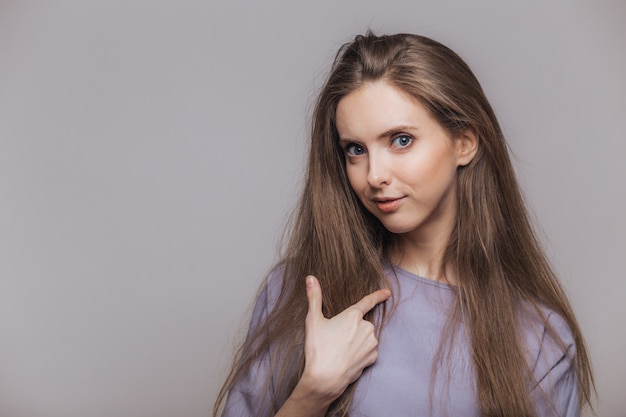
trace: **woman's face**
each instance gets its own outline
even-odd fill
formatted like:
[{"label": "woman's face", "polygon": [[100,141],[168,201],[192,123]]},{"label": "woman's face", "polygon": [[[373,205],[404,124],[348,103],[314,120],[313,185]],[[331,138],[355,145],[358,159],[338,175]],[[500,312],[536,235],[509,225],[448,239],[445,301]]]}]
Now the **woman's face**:
[{"label": "woman's face", "polygon": [[429,243],[433,238],[447,239],[455,220],[457,167],[468,164],[475,151],[475,137],[470,134],[452,138],[421,104],[410,95],[384,81],[376,81],[362,86],[339,101],[336,114],[336,124],[346,161],[347,175],[351,186],[365,207],[391,232],[418,239],[423,243]]}]

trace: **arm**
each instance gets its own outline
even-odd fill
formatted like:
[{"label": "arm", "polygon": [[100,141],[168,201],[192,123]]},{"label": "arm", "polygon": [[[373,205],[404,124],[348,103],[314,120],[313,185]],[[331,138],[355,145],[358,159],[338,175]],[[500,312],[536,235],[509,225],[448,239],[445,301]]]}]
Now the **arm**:
[{"label": "arm", "polygon": [[[323,417],[331,403],[343,393],[349,384],[357,380],[365,368],[375,362],[377,355],[377,341],[372,323],[363,320],[363,316],[378,304],[388,299],[391,294],[389,290],[379,290],[369,295],[331,319],[325,318],[322,313],[322,292],[316,277],[308,276],[306,282],[306,287],[308,302],[308,311],[305,323],[305,367],[300,380],[275,417]],[[270,412],[260,404],[268,404],[263,399],[268,390],[264,384],[266,375],[271,372],[268,356],[260,358],[243,380],[238,382],[229,394],[222,417],[233,417],[266,415]],[[266,318],[279,292],[276,276],[268,278],[268,284],[260,295],[254,310],[251,322],[251,330]]]}]

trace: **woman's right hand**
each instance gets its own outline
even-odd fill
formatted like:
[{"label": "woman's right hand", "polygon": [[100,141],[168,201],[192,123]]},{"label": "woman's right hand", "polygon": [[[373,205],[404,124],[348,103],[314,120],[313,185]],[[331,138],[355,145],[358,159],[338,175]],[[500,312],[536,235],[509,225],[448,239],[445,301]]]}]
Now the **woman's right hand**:
[{"label": "woman's right hand", "polygon": [[313,276],[307,276],[306,285],[308,304],[308,311],[305,323],[305,366],[302,377],[285,405],[289,408],[307,410],[304,415],[323,416],[330,403],[341,395],[349,384],[357,380],[365,368],[373,364],[377,358],[377,348],[378,342],[373,324],[363,319],[364,315],[380,303],[386,301],[392,294],[386,289],[376,291],[368,295],[339,314],[329,319],[322,314],[322,292],[318,280]]}]

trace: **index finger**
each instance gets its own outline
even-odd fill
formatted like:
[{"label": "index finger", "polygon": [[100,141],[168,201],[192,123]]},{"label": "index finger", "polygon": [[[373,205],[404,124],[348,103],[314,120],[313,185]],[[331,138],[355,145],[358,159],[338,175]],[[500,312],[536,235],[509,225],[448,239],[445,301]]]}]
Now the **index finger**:
[{"label": "index finger", "polygon": [[382,289],[374,292],[364,297],[358,302],[352,306],[354,308],[360,311],[364,315],[374,308],[377,305],[387,300],[391,295],[391,291],[387,289]]}]

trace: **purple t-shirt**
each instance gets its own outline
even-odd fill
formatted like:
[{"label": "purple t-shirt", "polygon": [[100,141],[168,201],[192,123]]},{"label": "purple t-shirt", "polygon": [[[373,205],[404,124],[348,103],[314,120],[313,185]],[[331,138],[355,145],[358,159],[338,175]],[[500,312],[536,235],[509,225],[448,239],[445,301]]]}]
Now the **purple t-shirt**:
[{"label": "purple t-shirt", "polygon": [[[384,328],[378,347],[378,358],[375,364],[365,370],[358,381],[350,412],[350,417],[415,416],[429,416],[438,417],[465,416],[480,416],[475,389],[475,378],[469,348],[463,326],[459,326],[450,350],[446,352],[444,365],[432,376],[433,363],[450,308],[455,296],[450,286],[415,275],[395,266],[396,281],[390,268],[387,272],[396,287],[392,289],[398,302]],[[537,384],[528,387],[539,416],[579,417],[576,371],[574,365],[575,345],[570,331],[562,317],[546,309],[544,313],[563,343],[551,338],[539,316],[529,312],[523,315],[521,325],[526,354]],[[248,417],[268,414],[262,407],[264,395],[268,394],[264,376],[269,372],[267,357],[263,357],[229,393],[222,417]],[[282,277],[278,269],[270,274],[268,282],[256,302],[251,321],[251,330],[266,316],[275,303],[280,291]]]}]

